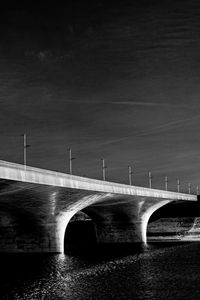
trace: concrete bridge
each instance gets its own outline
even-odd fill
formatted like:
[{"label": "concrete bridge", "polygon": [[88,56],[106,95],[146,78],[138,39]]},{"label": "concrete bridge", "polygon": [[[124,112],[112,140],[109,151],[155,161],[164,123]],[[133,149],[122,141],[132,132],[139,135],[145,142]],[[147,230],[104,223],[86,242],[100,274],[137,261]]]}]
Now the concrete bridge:
[{"label": "concrete bridge", "polygon": [[172,201],[197,201],[197,196],[193,195],[127,185],[97,180],[30,167],[18,164],[2,161],[0,161],[0,251],[11,252],[55,252],[62,253],[64,250],[64,240],[66,228],[70,220],[77,212],[82,211],[89,215],[94,223],[97,243],[146,243],[146,231],[149,218],[157,209]]}]

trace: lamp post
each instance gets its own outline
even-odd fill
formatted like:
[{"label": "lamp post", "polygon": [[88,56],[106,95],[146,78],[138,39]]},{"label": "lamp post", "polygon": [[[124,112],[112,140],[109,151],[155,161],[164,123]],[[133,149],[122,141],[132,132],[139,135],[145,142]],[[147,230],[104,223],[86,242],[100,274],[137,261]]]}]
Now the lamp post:
[{"label": "lamp post", "polygon": [[181,180],[177,179],[177,191],[179,194],[180,190],[180,181]]},{"label": "lamp post", "polygon": [[107,166],[105,164],[105,159],[104,158],[100,159],[102,160],[102,175],[104,182],[106,179],[106,170]]},{"label": "lamp post", "polygon": [[129,185],[132,185],[132,177],[133,171],[132,173],[132,168],[129,164],[128,168],[129,180]]},{"label": "lamp post", "polygon": [[31,146],[29,145],[27,145],[27,138],[25,132],[23,135],[22,133],[23,139],[23,162],[25,167],[27,164],[27,148]]},{"label": "lamp post", "polygon": [[69,171],[71,176],[73,174],[73,170],[72,161],[76,158],[72,157],[72,152],[71,148],[66,149],[68,150],[69,154]]},{"label": "lamp post", "polygon": [[151,172],[148,173],[149,177],[149,187],[151,190],[152,186],[152,176]]},{"label": "lamp post", "polygon": [[191,194],[191,183],[188,183],[188,193]]},{"label": "lamp post", "polygon": [[168,188],[168,178],[169,177],[165,176],[165,189],[167,192]]}]

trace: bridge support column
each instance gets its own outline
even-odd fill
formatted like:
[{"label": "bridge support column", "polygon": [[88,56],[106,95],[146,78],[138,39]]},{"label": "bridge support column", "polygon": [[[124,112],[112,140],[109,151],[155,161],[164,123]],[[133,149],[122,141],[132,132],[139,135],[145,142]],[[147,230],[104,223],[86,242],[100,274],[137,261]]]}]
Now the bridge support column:
[{"label": "bridge support column", "polygon": [[56,227],[54,223],[41,224],[35,223],[33,224],[29,223],[23,224],[8,215],[4,215],[0,214],[0,252],[11,252],[16,253],[20,252],[24,253],[39,252],[60,252],[57,249]]},{"label": "bridge support column", "polygon": [[134,222],[126,221],[125,220],[121,222],[120,221],[116,222],[107,222],[95,223],[96,234],[96,238],[98,243],[146,243],[146,234],[144,234],[144,230],[143,226],[144,224],[140,221],[132,221]]},{"label": "bridge support column", "polygon": [[162,206],[170,202],[170,200],[160,200],[156,199],[140,200],[136,200],[133,198],[128,204],[127,201],[116,201],[115,206],[111,201],[111,204],[101,205],[100,204],[91,206],[83,210],[89,215],[90,215],[94,223],[96,231],[96,238],[98,243],[138,243],[147,244],[147,238],[146,234],[148,221],[153,212]]},{"label": "bridge support column", "polygon": [[33,215],[27,212],[23,212],[23,215],[20,210],[10,211],[4,208],[1,208],[0,213],[0,252],[25,253],[47,252],[58,253],[63,252],[61,245],[62,243],[62,239],[60,233],[63,229],[67,228],[59,224],[55,217],[46,217],[41,220],[37,218]]}]

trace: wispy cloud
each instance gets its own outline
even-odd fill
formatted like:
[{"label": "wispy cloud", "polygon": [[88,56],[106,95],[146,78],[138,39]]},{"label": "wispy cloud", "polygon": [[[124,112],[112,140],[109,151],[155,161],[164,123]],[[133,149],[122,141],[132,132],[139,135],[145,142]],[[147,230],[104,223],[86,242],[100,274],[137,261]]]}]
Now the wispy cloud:
[{"label": "wispy cloud", "polygon": [[190,108],[192,107],[188,105],[167,103],[155,102],[146,102],[130,100],[128,101],[117,101],[93,100],[79,100],[67,99],[66,98],[65,103],[79,104],[83,104],[98,105],[104,104],[128,106],[134,106],[153,107],[169,107]]},{"label": "wispy cloud", "polygon": [[179,119],[179,120],[166,123],[159,125],[154,127],[149,130],[144,130],[146,131],[142,132],[138,135],[136,136],[139,137],[144,136],[160,132],[162,132],[168,129],[171,129],[175,127],[179,127],[189,122],[196,121],[194,120],[200,119],[200,115],[195,116],[190,118]]},{"label": "wispy cloud", "polygon": [[[200,115],[189,118],[181,119],[179,119],[179,120],[166,123],[153,127],[151,129],[143,131],[136,135],[134,135],[135,138],[137,137],[141,137],[166,131],[166,130],[170,130],[176,127],[179,127],[187,123],[200,119]],[[122,142],[131,138],[133,135],[127,135],[127,136],[115,139],[110,140],[103,142],[96,143],[95,146],[105,146],[113,144]]]},{"label": "wispy cloud", "polygon": [[185,108],[189,107],[187,105],[173,104],[169,103],[153,102],[147,102],[131,101],[112,101],[111,104],[118,105],[122,105],[135,106],[139,106],[156,107],[181,107]]}]

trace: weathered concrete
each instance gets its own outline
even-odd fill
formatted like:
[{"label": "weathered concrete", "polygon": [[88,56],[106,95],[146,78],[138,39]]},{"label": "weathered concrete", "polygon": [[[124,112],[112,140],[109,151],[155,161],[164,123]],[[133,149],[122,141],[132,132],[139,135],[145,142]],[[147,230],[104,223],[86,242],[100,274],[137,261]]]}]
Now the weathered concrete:
[{"label": "weathered concrete", "polygon": [[159,190],[114,183],[102,181],[34,168],[16,164],[0,161],[0,251],[29,252],[63,252],[64,248],[64,238],[67,225],[73,215],[82,210],[88,214],[92,219],[95,225],[97,241],[102,243],[129,242],[131,243],[136,242],[146,243],[146,230],[148,221],[152,213],[160,207],[172,201],[186,200],[187,201],[197,201],[197,196]]}]

